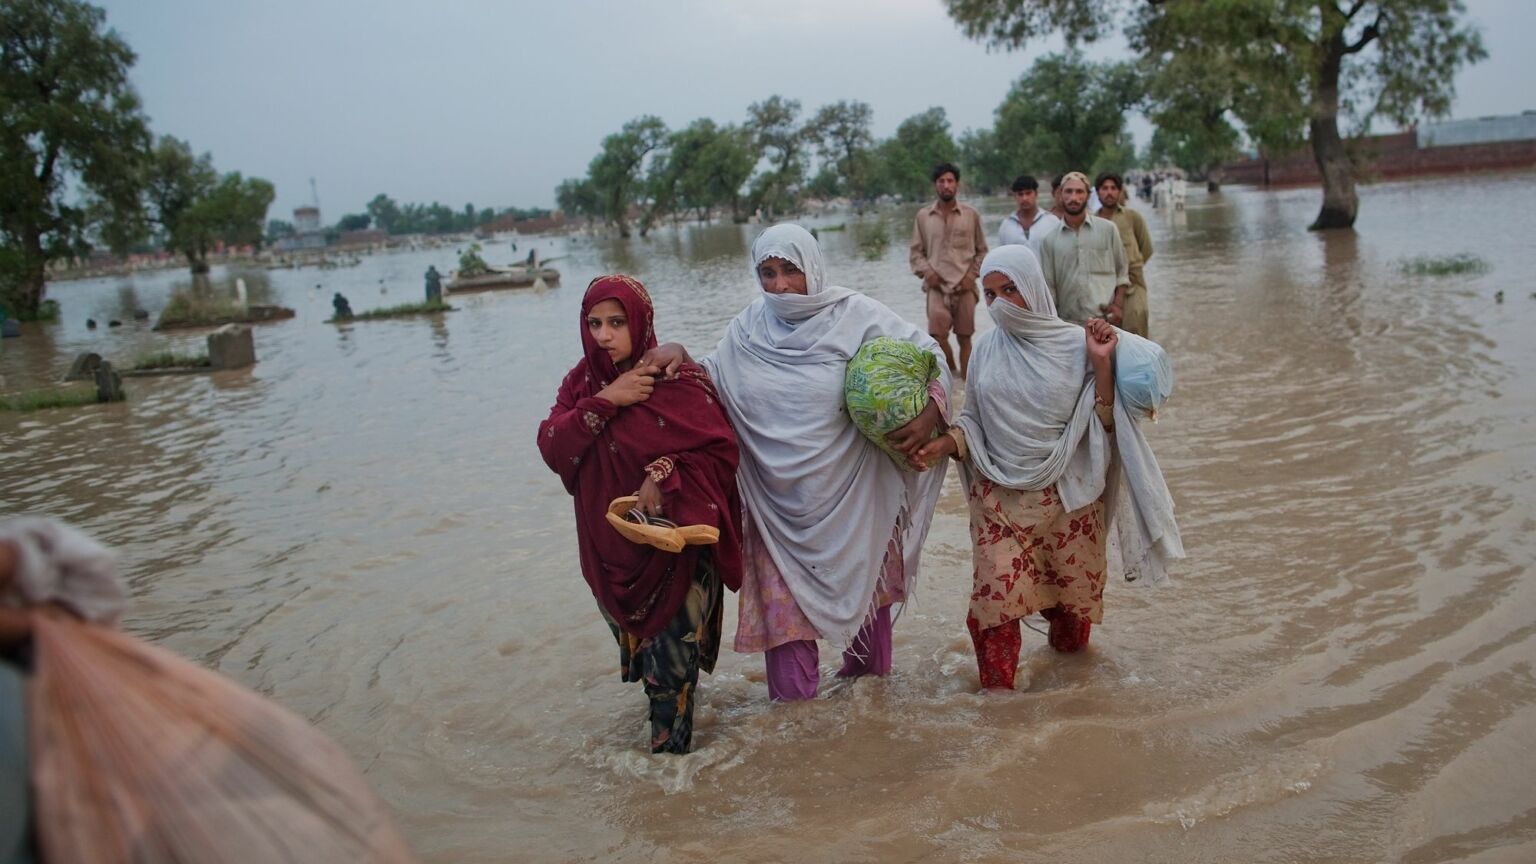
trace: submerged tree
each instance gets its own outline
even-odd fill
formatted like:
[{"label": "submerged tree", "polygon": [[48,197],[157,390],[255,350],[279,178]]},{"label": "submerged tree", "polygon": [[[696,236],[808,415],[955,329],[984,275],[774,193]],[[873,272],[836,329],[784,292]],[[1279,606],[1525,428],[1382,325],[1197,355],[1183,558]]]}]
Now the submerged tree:
[{"label": "submerged tree", "polygon": [[871,152],[875,143],[871,130],[873,115],[871,107],[865,102],[843,100],[822,107],[807,125],[807,137],[817,143],[825,172],[834,179],[833,188],[860,203],[870,197],[875,181],[875,167]]},{"label": "submerged tree", "polygon": [[167,248],[177,251],[185,257],[193,273],[205,273],[209,268],[206,256],[220,244],[237,245],[259,244],[262,240],[266,215],[275,194],[272,184],[260,178],[245,178],[237,171],[220,176],[214,168],[210,154],[195,156],[187,143],[170,136],[162,136],[148,162],[145,194],[149,221],[155,226]]},{"label": "submerged tree", "polygon": [[877,149],[881,191],[909,198],[925,198],[933,188],[929,177],[933,166],[941,162],[953,162],[959,159],[959,149],[951,135],[945,110],[941,107],[934,107],[903,120],[892,137],[882,142]]},{"label": "submerged tree", "polygon": [[625,124],[619,132],[604,138],[601,152],[590,163],[588,176],[600,196],[602,215],[608,223],[616,226],[622,237],[630,237],[629,208],[638,201],[644,186],[646,161],[652,152],[665,145],[668,133],[664,122],[653,116],[642,116]]},{"label": "submerged tree", "polygon": [[1448,113],[1454,93],[1454,72],[1486,56],[1476,29],[1464,23],[1465,9],[1461,0],[945,0],[949,13],[967,36],[1013,49],[1057,31],[1071,44],[1094,41],[1110,31],[1114,17],[1129,8],[1138,10],[1126,33],[1149,67],[1162,70],[1179,53],[1201,47],[1230,54],[1238,96],[1232,110],[1253,140],[1266,149],[1281,153],[1305,134],[1323,179],[1323,203],[1312,229],[1350,227],[1357,216],[1356,170],[1340,130],[1340,116],[1362,133],[1378,115],[1400,125]]},{"label": "submerged tree", "polygon": [[0,4],[0,299],[19,317],[35,318],[44,297],[48,261],[85,251],[88,231],[105,220],[130,221],[139,207],[140,162],[150,143],[146,122],[127,75],[136,58],[126,43],[105,24],[104,11],[77,0],[7,0]]},{"label": "submerged tree", "polygon": [[808,128],[799,122],[800,102],[775,95],[749,107],[747,126],[753,137],[754,147],[761,158],[768,160],[768,167],[753,180],[751,194],[754,203],[765,210],[770,218],[794,208],[798,202],[798,195],[806,174],[806,152],[813,139]]},{"label": "submerged tree", "polygon": [[1123,147],[1119,146],[1125,131],[1125,112],[1140,102],[1143,88],[1136,70],[1128,63],[1095,63],[1085,60],[1079,51],[1041,56],[1013,86],[996,112],[996,145],[1009,163],[1023,169],[1057,174],[1071,170],[1090,172],[1107,166],[1100,159],[1112,151],[1115,161],[1124,160]]}]

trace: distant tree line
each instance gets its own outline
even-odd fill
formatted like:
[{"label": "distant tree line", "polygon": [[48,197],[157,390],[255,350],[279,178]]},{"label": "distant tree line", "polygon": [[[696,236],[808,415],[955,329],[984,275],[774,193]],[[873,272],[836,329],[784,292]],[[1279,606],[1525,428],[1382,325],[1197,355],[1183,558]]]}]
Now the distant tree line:
[{"label": "distant tree line", "polygon": [[105,12],[80,0],[7,0],[0,4],[0,192],[0,304],[22,319],[36,317],[43,305],[48,262],[106,247],[119,252],[151,246],[183,254],[193,272],[206,272],[208,255],[220,244],[258,243],[274,192],[271,182],[237,173],[218,173],[209,154],[195,155],[188,143],[169,136],[154,137],[127,75],[136,57],[125,41],[105,24]]},{"label": "distant tree line", "polygon": [[[363,212],[344,214],[326,233],[336,236],[343,232],[376,228],[391,235],[467,233],[489,223],[508,217],[517,220],[537,218],[551,215],[552,211],[542,208],[478,208],[467,202],[460,211],[434,201],[430,204],[409,203],[402,205],[386,194],[380,193],[367,203]],[[274,219],[267,222],[267,237],[270,243],[295,234],[295,226],[289,221]]]},{"label": "distant tree line", "polygon": [[1143,105],[1148,96],[1142,72],[1132,63],[1093,63],[1076,51],[1042,57],[1014,85],[996,110],[992,127],[968,130],[954,137],[944,107],[934,107],[904,119],[890,137],[878,141],[872,133],[873,111],[866,102],[843,100],[803,114],[801,102],[776,95],[750,105],[741,123],[721,125],[706,117],[673,131],[655,116],[640,116],[604,138],[584,177],[563,180],[556,189],[557,205],[569,216],[603,222],[627,237],[636,227],[642,235],[667,220],[706,219],[717,213],[741,222],[755,211],[772,220],[799,211],[808,200],[847,197],[860,210],[885,195],[904,200],[925,197],[932,191],[928,173],[937,162],[958,162],[969,186],[983,192],[1005,189],[1019,173],[1055,174],[1070,170],[1126,169],[1137,163],[1133,143],[1125,128],[1127,112]]}]

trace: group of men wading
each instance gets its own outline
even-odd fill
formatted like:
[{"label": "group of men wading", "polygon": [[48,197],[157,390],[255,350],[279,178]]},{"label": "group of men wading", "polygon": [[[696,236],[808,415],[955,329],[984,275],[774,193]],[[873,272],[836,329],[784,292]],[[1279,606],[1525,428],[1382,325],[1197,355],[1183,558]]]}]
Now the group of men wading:
[{"label": "group of men wading", "polygon": [[[1095,317],[1140,336],[1148,335],[1147,287],[1142,269],[1155,251],[1142,214],[1128,207],[1123,177],[1110,171],[1099,175],[1092,184],[1084,173],[1073,171],[1055,178],[1050,211],[1038,207],[1039,182],[1028,174],[1015,179],[1011,187],[1018,209],[1004,218],[999,228],[998,245],[1026,245],[1039,262],[1061,318],[1081,325]],[[980,215],[974,208],[957,200],[961,171],[955,166],[944,162],[933,169],[932,177],[937,199],[916,213],[909,263],[927,295],[928,332],[939,342],[951,371],[967,376],[979,292],[978,275],[988,246]],[[958,365],[948,337],[952,330],[959,345]]]}]

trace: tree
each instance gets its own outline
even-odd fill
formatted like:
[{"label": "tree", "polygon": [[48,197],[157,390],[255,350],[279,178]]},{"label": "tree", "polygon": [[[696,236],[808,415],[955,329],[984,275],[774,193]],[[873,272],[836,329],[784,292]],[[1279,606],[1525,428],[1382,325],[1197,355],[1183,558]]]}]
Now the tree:
[{"label": "tree", "polygon": [[962,133],[958,142],[959,160],[967,184],[986,195],[998,189],[1007,189],[1020,171],[1001,150],[996,132],[991,129],[968,129]]},{"label": "tree", "polygon": [[[85,251],[89,229],[105,220],[132,221],[140,206],[140,164],[151,142],[146,122],[127,76],[136,56],[114,30],[104,28],[105,12],[78,0],[7,0],[0,4],[0,298],[18,317],[35,318],[45,293],[46,267],[50,260]],[[122,239],[132,232],[118,231],[115,236]]]},{"label": "tree", "polygon": [[365,213],[363,214],[346,214],[339,219],[336,225],[337,230],[343,232],[362,230],[368,229],[372,221],[372,217]]},{"label": "tree", "polygon": [[[1378,115],[1400,125],[1447,114],[1454,95],[1455,71],[1486,56],[1477,30],[1464,22],[1463,0],[1143,0],[1126,34],[1148,65],[1157,68],[1192,46],[1224,50],[1230,55],[1237,94],[1232,110],[1250,137],[1266,150],[1282,153],[1305,134],[1323,180],[1323,203],[1311,229],[1350,228],[1357,217],[1356,169],[1340,129],[1341,116],[1362,134]],[[1112,16],[1127,0],[945,0],[950,15],[968,36],[1011,49],[1058,30],[1070,44],[1095,40],[1109,31]]]},{"label": "tree", "polygon": [[[1230,120],[1240,98],[1247,98],[1235,52],[1223,44],[1212,41],[1179,45],[1161,62],[1147,65],[1149,117],[1156,128],[1147,154],[1154,163],[1172,163],[1196,178],[1206,179],[1209,191],[1219,189],[1219,168],[1239,155],[1240,133]],[[1144,40],[1159,29],[1156,23],[1137,30]],[[1157,41],[1178,40],[1176,35],[1168,34]]]},{"label": "tree", "polygon": [[395,200],[380,192],[364,208],[375,226],[392,234],[397,233],[395,229],[401,218],[401,211]]},{"label": "tree", "polygon": [[960,159],[960,150],[950,133],[946,113],[943,107],[934,107],[903,120],[892,137],[882,142],[877,149],[881,191],[909,198],[921,199],[928,195],[932,187],[930,176],[933,166],[942,162],[954,162]]},{"label": "tree", "polygon": [[620,132],[607,136],[602,143],[602,151],[590,162],[588,175],[593,187],[599,193],[604,220],[618,228],[621,237],[630,237],[628,210],[636,203],[643,188],[644,169],[647,157],[667,141],[667,129],[659,117],[643,116],[625,124]]},{"label": "tree", "polygon": [[260,178],[244,178],[237,171],[220,176],[214,168],[211,155],[195,156],[189,144],[171,136],[162,136],[150,156],[145,173],[145,196],[149,221],[155,226],[166,247],[184,255],[193,273],[205,273],[209,268],[206,256],[220,243],[235,245],[260,244],[266,215],[275,194],[272,184]]},{"label": "tree", "polygon": [[807,125],[807,136],[817,143],[825,170],[829,168],[836,181],[835,186],[843,193],[859,201],[869,198],[875,182],[875,167],[871,151],[875,143],[870,127],[872,123],[872,109],[867,103],[843,100],[821,108]]},{"label": "tree", "polygon": [[729,206],[734,223],[745,221],[745,215],[742,211],[742,190],[759,159],[752,145],[752,134],[742,127],[726,126],[718,131],[699,154],[694,173],[695,180],[700,184],[699,192],[712,208],[718,206]]},{"label": "tree", "polygon": [[569,218],[581,218],[590,220],[601,216],[602,208],[600,197],[589,179],[567,178],[556,187],[556,202],[561,211]]},{"label": "tree", "polygon": [[807,127],[799,123],[800,102],[775,95],[749,106],[747,126],[753,136],[754,148],[760,157],[768,160],[768,168],[759,174],[752,184],[751,196],[756,206],[762,207],[771,218],[797,206],[800,188],[806,173],[805,152],[811,140]]},{"label": "tree", "polygon": [[1041,56],[1013,86],[996,111],[995,132],[998,151],[1016,173],[1025,170],[1058,174],[1072,169],[1091,173],[1125,132],[1125,112],[1141,100],[1142,88],[1138,74],[1130,63],[1093,63],[1085,60],[1079,51]]}]

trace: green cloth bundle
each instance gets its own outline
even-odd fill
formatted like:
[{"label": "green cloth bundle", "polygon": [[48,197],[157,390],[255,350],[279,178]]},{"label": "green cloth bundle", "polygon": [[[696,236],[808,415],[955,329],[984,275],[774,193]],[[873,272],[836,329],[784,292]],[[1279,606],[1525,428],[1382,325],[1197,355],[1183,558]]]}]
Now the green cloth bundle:
[{"label": "green cloth bundle", "polygon": [[905,455],[888,444],[885,436],[915,419],[926,407],[929,399],[928,384],[940,376],[938,362],[933,354],[911,343],[889,337],[879,337],[863,344],[848,364],[845,380],[845,405],[854,423],[869,440],[884,451],[904,469],[909,467]]}]

